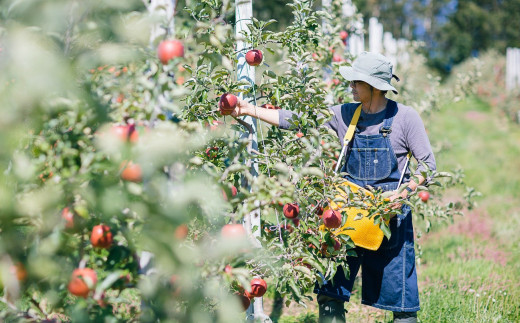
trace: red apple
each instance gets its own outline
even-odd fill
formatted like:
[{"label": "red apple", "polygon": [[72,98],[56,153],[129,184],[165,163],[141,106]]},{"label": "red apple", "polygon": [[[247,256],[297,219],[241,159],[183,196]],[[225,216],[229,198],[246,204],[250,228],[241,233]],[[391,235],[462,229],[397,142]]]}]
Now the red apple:
[{"label": "red apple", "polygon": [[316,210],[316,214],[321,218],[323,214],[324,210],[322,206],[320,205],[318,205],[315,210]]},{"label": "red apple", "polygon": [[305,135],[301,132],[299,132],[295,135],[299,138],[301,138]]},{"label": "red apple", "polygon": [[235,293],[239,298],[240,300],[244,311],[246,311],[249,307],[251,303],[251,302],[250,298],[243,293],[240,293],[239,292]]},{"label": "red apple", "polygon": [[260,106],[260,107],[268,109],[278,110],[282,108],[281,107],[273,105],[274,104],[264,104]]},{"label": "red apple", "polygon": [[342,216],[340,212],[337,212],[331,209],[327,209],[323,214],[322,218],[325,226],[326,227],[330,229],[335,228],[339,228],[341,225],[342,220]]},{"label": "red apple", "polygon": [[70,282],[69,281],[68,288],[69,292],[74,295],[86,298],[91,290],[93,290],[97,282],[97,275],[95,271],[89,268],[78,268],[73,271]]},{"label": "red apple", "polygon": [[142,178],[142,173],[141,168],[138,164],[134,164],[134,163],[130,161],[131,162],[124,162],[121,164],[121,168],[123,168],[123,169],[120,175],[123,180],[134,182],[141,182]]},{"label": "red apple", "polygon": [[345,41],[348,37],[348,32],[344,30],[340,31],[339,35],[341,40]]},{"label": "red apple", "polygon": [[263,279],[259,278],[255,278],[251,280],[251,290],[250,294],[254,297],[262,297],[265,293],[267,289],[267,285],[265,281]]},{"label": "red apple", "polygon": [[221,232],[221,236],[224,238],[228,238],[232,239],[243,238],[246,236],[246,231],[244,227],[240,224],[227,224],[222,227]]},{"label": "red apple", "polygon": [[205,152],[208,158],[213,158],[217,157],[217,156],[219,149],[218,147],[209,147],[211,148],[207,148]]},{"label": "red apple", "polygon": [[235,108],[237,104],[237,98],[234,94],[226,93],[221,96],[219,103],[219,110],[222,115],[230,115],[231,113]]},{"label": "red apple", "polygon": [[218,130],[219,126],[223,124],[225,124],[221,121],[217,120],[213,120],[210,126],[209,127],[211,131],[215,131]]},{"label": "red apple", "polygon": [[[336,252],[337,251],[341,248],[341,245],[338,239],[334,239],[334,244],[333,248]],[[321,252],[322,254],[326,254],[327,252],[328,244],[324,242],[321,246]]]},{"label": "red apple", "polygon": [[233,268],[232,266],[228,264],[228,265],[225,266],[224,271],[226,274],[231,275],[232,275]]},{"label": "red apple", "polygon": [[169,60],[170,60],[176,57],[184,57],[184,46],[182,42],[178,40],[163,40],[159,45],[157,49],[157,53],[158,57],[162,64],[168,64]]},{"label": "red apple", "polygon": [[184,76],[179,76],[175,81],[175,82],[177,85],[181,85],[184,84],[185,80]]},{"label": "red apple", "polygon": [[291,219],[294,225],[297,227],[300,225],[300,219],[298,218],[293,218],[295,219]]},{"label": "red apple", "polygon": [[291,233],[295,230],[294,229],[290,224],[282,224],[281,226],[280,224],[280,229],[284,230],[290,233]]},{"label": "red apple", "polygon": [[245,58],[247,63],[251,66],[256,66],[260,65],[263,59],[263,55],[261,51],[254,49],[256,50],[251,50],[247,52]]},{"label": "red apple", "polygon": [[335,251],[338,251],[341,247],[340,241],[338,239],[335,239],[334,238],[335,242],[333,247]]},{"label": "red apple", "polygon": [[62,217],[65,221],[65,226],[67,229],[71,229],[74,228],[74,213],[67,207],[65,207],[62,211]]},{"label": "red apple", "polygon": [[343,59],[341,55],[335,54],[334,53],[332,60],[334,62],[343,62]]},{"label": "red apple", "polygon": [[174,237],[178,240],[184,240],[188,236],[189,230],[188,226],[185,224],[181,224],[175,229],[174,233]]},{"label": "red apple", "polygon": [[299,208],[298,204],[294,203],[286,203],[283,208],[283,212],[284,216],[290,219],[292,219],[298,217],[299,213]]},{"label": "red apple", "polygon": [[418,194],[419,198],[424,202],[426,203],[429,199],[430,196],[429,192],[425,191],[420,191]]},{"label": "red apple", "polygon": [[[231,189],[231,193],[233,197],[237,195],[238,191],[237,193],[237,188],[234,186],[232,186]],[[223,188],[222,192],[224,200],[228,201],[228,198],[225,190]]]},{"label": "red apple", "polygon": [[130,124],[132,125],[116,125],[111,128],[111,130],[112,134],[118,137],[122,141],[138,142],[137,141],[139,136],[134,124]]},{"label": "red apple", "polygon": [[110,227],[106,225],[97,225],[93,227],[90,240],[92,244],[95,248],[103,248],[107,249],[108,248],[112,245],[113,241],[113,235],[110,230]]},{"label": "red apple", "polygon": [[27,272],[23,264],[19,262],[16,263],[16,264],[11,267],[11,273],[15,275],[18,281],[24,281],[27,277]]}]

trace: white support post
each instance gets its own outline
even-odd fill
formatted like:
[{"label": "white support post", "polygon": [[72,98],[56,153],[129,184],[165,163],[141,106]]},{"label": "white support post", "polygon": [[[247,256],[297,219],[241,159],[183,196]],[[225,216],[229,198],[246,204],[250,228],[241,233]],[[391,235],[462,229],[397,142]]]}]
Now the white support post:
[{"label": "white support post", "polygon": [[353,57],[357,56],[364,51],[364,35],[363,29],[364,29],[362,17],[355,17],[357,13],[357,7],[353,4],[351,0],[343,0],[342,9],[342,14],[346,19],[351,19],[352,23],[352,29],[349,33],[347,44],[348,44],[347,48],[349,52]]},{"label": "white support post", "polygon": [[363,18],[359,18],[354,24],[355,29],[356,33],[349,37],[349,49],[350,53],[354,56],[358,56],[361,52],[365,51],[365,41],[364,34],[363,29],[364,31],[364,25]]},{"label": "white support post", "polygon": [[520,87],[520,48],[507,48],[506,57],[506,90],[510,91],[516,88]]},{"label": "white support post", "polygon": [[384,32],[383,36],[383,40],[384,54],[391,62],[394,67],[394,71],[395,71],[395,67],[397,64],[397,43],[393,36],[390,32]]},{"label": "white support post", "polygon": [[[245,59],[245,55],[251,48],[251,44],[244,37],[244,32],[249,32],[247,25],[251,23],[252,13],[252,0],[236,0],[236,27],[235,34],[237,38],[237,50],[238,54],[237,71],[237,80],[250,83],[243,88],[249,88],[255,85],[255,68],[248,65]],[[255,240],[260,236],[261,230],[260,213],[258,209],[245,216],[244,222],[245,230],[251,234]],[[246,313],[248,322],[252,322],[260,319],[261,322],[271,322],[270,318],[263,312],[263,298],[255,298],[254,302],[248,309]],[[257,120],[251,116],[242,117],[242,121],[248,124],[252,133],[244,132],[240,136],[249,138],[248,150],[258,150],[257,131]],[[254,158],[251,162],[251,173],[254,179],[258,176],[258,162]],[[238,94],[243,99],[249,101],[254,101],[254,97]],[[255,231],[252,230],[256,227]]]},{"label": "white support post", "polygon": [[152,26],[151,30],[150,41],[150,45],[153,46],[156,39],[164,35],[173,35],[175,30],[174,29],[174,19],[175,11],[177,0],[151,0],[148,6],[148,10],[151,15],[155,15],[162,18],[163,21],[166,21],[166,25],[158,23]]},{"label": "white support post", "polygon": [[373,17],[369,19],[369,47],[371,52],[382,53],[383,31],[383,27],[381,23],[379,23],[377,18]]}]

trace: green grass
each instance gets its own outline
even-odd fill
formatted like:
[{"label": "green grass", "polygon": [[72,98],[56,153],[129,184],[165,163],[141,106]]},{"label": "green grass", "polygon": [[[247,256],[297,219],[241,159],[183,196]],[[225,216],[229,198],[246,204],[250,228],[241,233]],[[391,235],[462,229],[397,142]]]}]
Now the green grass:
[{"label": "green grass", "polygon": [[422,322],[515,322],[520,315],[518,299],[518,283],[517,276],[510,270],[492,261],[478,257],[471,257],[472,253],[467,254],[467,250],[477,250],[485,245],[485,241],[477,241],[460,236],[451,236],[429,242],[425,247],[424,258],[427,262],[421,267],[420,274],[422,284],[421,293],[422,309],[420,316]]},{"label": "green grass", "polygon": [[[513,198],[520,190],[520,163],[517,162],[520,155],[520,130],[518,125],[512,124],[489,110],[489,106],[484,102],[476,98],[445,107],[442,111],[434,116],[428,125],[432,142],[445,142],[451,145],[451,149],[438,153],[436,157],[439,169],[450,169],[460,165],[465,168],[467,183],[474,186],[486,196],[498,195]],[[476,111],[481,113],[482,119],[474,120],[469,120],[466,116],[469,111]]]},{"label": "green grass", "polygon": [[[435,239],[428,239],[422,246],[424,264],[420,268],[422,310],[419,315],[421,322],[517,322],[520,317],[520,287],[518,278],[520,273],[518,245],[520,241],[517,232],[520,222],[519,205],[517,199],[520,194],[520,165],[517,160],[520,155],[520,128],[490,110],[488,104],[478,99],[475,98],[446,107],[429,121],[430,135],[434,142],[442,141],[451,145],[450,149],[444,150],[436,156],[439,169],[452,169],[459,165],[465,169],[465,182],[483,193],[480,203],[480,219],[475,212],[466,212],[468,224],[462,228],[472,230],[480,225],[489,231],[488,235],[478,235],[479,231],[468,232],[446,231],[446,225],[439,225],[434,231]],[[505,259],[505,266],[492,256],[491,252],[500,252]],[[475,118],[467,118],[472,110],[481,113]]]}]

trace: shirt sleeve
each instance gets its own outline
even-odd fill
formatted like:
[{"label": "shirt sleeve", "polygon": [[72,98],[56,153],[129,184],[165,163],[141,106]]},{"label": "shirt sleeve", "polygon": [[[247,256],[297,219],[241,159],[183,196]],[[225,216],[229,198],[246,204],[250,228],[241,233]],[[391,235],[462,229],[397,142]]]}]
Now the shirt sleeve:
[{"label": "shirt sleeve", "polygon": [[[427,133],[420,115],[414,109],[410,109],[406,116],[407,124],[406,141],[407,139],[408,146],[414,157],[419,162],[415,175],[419,175],[422,171],[426,171],[425,167],[421,162],[421,161],[425,163],[431,171],[436,171],[436,163],[435,159]],[[427,178],[427,183],[431,178]]]},{"label": "shirt sleeve", "polygon": [[289,121],[287,121],[291,119],[296,115],[298,118],[302,115],[295,112],[288,110],[281,109],[280,111],[279,109],[279,128],[282,129],[286,130],[290,129],[291,126]]}]

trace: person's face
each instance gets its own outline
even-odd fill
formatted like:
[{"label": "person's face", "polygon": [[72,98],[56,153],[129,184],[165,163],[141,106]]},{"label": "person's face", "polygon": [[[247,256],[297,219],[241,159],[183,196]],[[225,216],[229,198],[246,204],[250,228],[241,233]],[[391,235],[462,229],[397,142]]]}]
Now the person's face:
[{"label": "person's face", "polygon": [[353,99],[358,102],[362,102],[369,101],[371,97],[371,92],[370,85],[362,81],[352,81],[350,82],[350,86],[352,89]]}]

